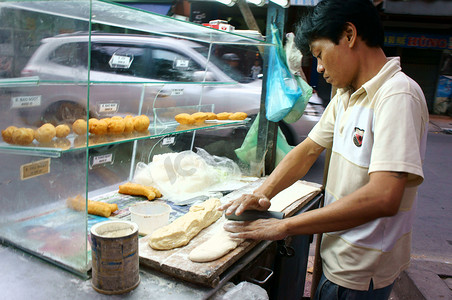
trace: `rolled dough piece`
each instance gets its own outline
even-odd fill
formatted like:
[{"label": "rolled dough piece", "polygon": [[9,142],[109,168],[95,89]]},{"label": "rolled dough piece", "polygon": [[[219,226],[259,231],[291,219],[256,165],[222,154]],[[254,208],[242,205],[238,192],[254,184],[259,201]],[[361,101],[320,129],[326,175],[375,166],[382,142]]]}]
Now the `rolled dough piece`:
[{"label": "rolled dough piece", "polygon": [[149,240],[149,244],[153,249],[162,250],[168,250],[179,247],[184,246],[203,229],[209,226],[221,217],[222,212],[217,210],[221,203],[218,198],[210,198],[201,204],[192,206],[189,211],[189,212],[173,221],[171,224],[161,227],[153,232]]},{"label": "rolled dough piece", "polygon": [[244,239],[235,239],[231,238],[227,232],[223,229],[222,225],[217,232],[209,239],[205,242],[193,249],[189,254],[189,260],[196,262],[208,262],[213,261],[222,257],[234,249],[244,241]]}]

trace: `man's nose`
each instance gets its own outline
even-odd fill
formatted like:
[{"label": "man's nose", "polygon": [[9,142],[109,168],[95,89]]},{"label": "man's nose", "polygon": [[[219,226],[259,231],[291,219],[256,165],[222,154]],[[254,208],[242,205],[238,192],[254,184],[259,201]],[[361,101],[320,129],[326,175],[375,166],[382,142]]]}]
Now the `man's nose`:
[{"label": "man's nose", "polygon": [[317,72],[319,73],[323,73],[325,70],[322,64],[318,61],[317,64]]}]

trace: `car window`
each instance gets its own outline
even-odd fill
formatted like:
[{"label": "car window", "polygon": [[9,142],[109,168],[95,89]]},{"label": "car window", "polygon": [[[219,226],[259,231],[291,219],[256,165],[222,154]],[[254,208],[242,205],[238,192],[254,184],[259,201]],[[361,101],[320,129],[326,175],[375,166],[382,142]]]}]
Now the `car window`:
[{"label": "car window", "polygon": [[49,60],[54,63],[65,66],[72,67],[79,67],[81,66],[86,68],[88,59],[87,56],[87,43],[79,42],[74,43],[67,43],[62,45],[58,47],[49,54]]},{"label": "car window", "polygon": [[202,67],[192,59],[185,55],[180,53],[165,49],[154,49],[152,55],[152,77],[157,80],[174,81],[179,82],[181,81],[186,82],[195,81],[194,72],[199,71],[205,71]]},{"label": "car window", "polygon": [[150,71],[149,70],[150,66],[149,62],[150,48],[145,46],[133,45],[124,45],[100,43],[93,43],[91,47],[91,69],[95,71],[105,72],[124,75],[128,75],[140,77],[149,78]]}]

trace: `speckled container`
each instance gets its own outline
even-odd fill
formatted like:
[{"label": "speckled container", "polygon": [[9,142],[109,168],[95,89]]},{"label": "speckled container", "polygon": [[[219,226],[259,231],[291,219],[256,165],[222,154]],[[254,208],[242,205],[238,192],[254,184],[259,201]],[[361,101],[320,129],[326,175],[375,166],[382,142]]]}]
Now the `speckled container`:
[{"label": "speckled container", "polygon": [[138,237],[138,227],[136,223],[125,221],[106,221],[94,225],[91,230],[92,268],[92,286],[98,292],[104,294],[120,294],[128,292],[132,290],[140,284],[139,268]]}]

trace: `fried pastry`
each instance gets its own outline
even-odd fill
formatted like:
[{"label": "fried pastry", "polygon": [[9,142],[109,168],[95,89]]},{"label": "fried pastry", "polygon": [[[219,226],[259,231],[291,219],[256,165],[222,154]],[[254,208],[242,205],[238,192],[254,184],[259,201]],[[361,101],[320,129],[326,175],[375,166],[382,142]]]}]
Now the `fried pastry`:
[{"label": "fried pastry", "polygon": [[125,125],[124,129],[124,133],[130,133],[134,131],[134,126],[133,117],[130,115],[126,115],[128,116],[124,117],[124,121]]},{"label": "fried pastry", "polygon": [[19,128],[15,130],[14,130],[12,134],[12,138],[13,144],[24,145],[28,145],[33,142],[34,138],[34,130],[30,128]]},{"label": "fried pastry", "polygon": [[78,119],[73,123],[72,128],[73,132],[77,134],[78,135],[85,135],[87,132],[87,123],[86,121],[82,119]]},{"label": "fried pastry", "polygon": [[206,113],[208,117],[207,116],[207,120],[213,120],[217,119],[217,115],[215,113],[211,112],[208,112]]},{"label": "fried pastry", "polygon": [[228,120],[230,115],[232,115],[232,113],[228,112],[221,112],[223,113],[219,113],[216,115],[218,120]]},{"label": "fried pastry", "polygon": [[35,139],[40,143],[49,143],[56,135],[56,129],[52,124],[48,123],[46,123],[36,130],[34,134],[35,134]]},{"label": "fried pastry", "polygon": [[118,135],[116,134],[121,134],[124,132],[125,124],[125,123],[122,117],[118,116],[113,116],[115,117],[110,118],[110,122],[108,124],[108,133],[111,134]]},{"label": "fried pastry", "polygon": [[62,124],[55,127],[56,133],[56,137],[61,138],[67,137],[68,136],[70,132],[70,128],[69,126],[65,124]]},{"label": "fried pastry", "polygon": [[[88,200],[88,214],[97,215],[105,217],[110,217],[111,213],[112,213],[118,209],[117,204],[112,204],[103,202]],[[68,198],[67,203],[68,207],[78,211],[83,211],[85,208],[85,199],[80,195],[78,195],[73,198]]]},{"label": "fried pastry", "polygon": [[148,128],[150,124],[150,119],[146,115],[142,115],[140,116],[136,116],[134,119],[134,130],[140,132],[146,131]]},{"label": "fried pastry", "polygon": [[145,186],[140,184],[129,182],[119,186],[119,193],[124,194],[140,196],[145,196],[149,200],[154,200],[152,199],[158,198],[162,196],[161,192],[156,188],[151,186]]},{"label": "fried pastry", "polygon": [[18,128],[14,126],[10,126],[3,130],[2,131],[2,137],[5,142],[11,144],[13,143],[13,140],[12,135],[14,131],[18,129]]},{"label": "fried pastry", "polygon": [[236,112],[232,114],[229,117],[230,120],[245,120],[247,117],[248,116],[247,113],[243,112]]},{"label": "fried pastry", "polygon": [[175,116],[175,120],[180,124],[185,125],[190,125],[195,123],[196,122],[195,118],[191,115],[187,113],[182,113]]},{"label": "fried pastry", "polygon": [[196,112],[191,115],[194,119],[195,120],[195,124],[199,124],[204,123],[205,119],[206,121],[208,117],[207,113],[203,112]]}]

